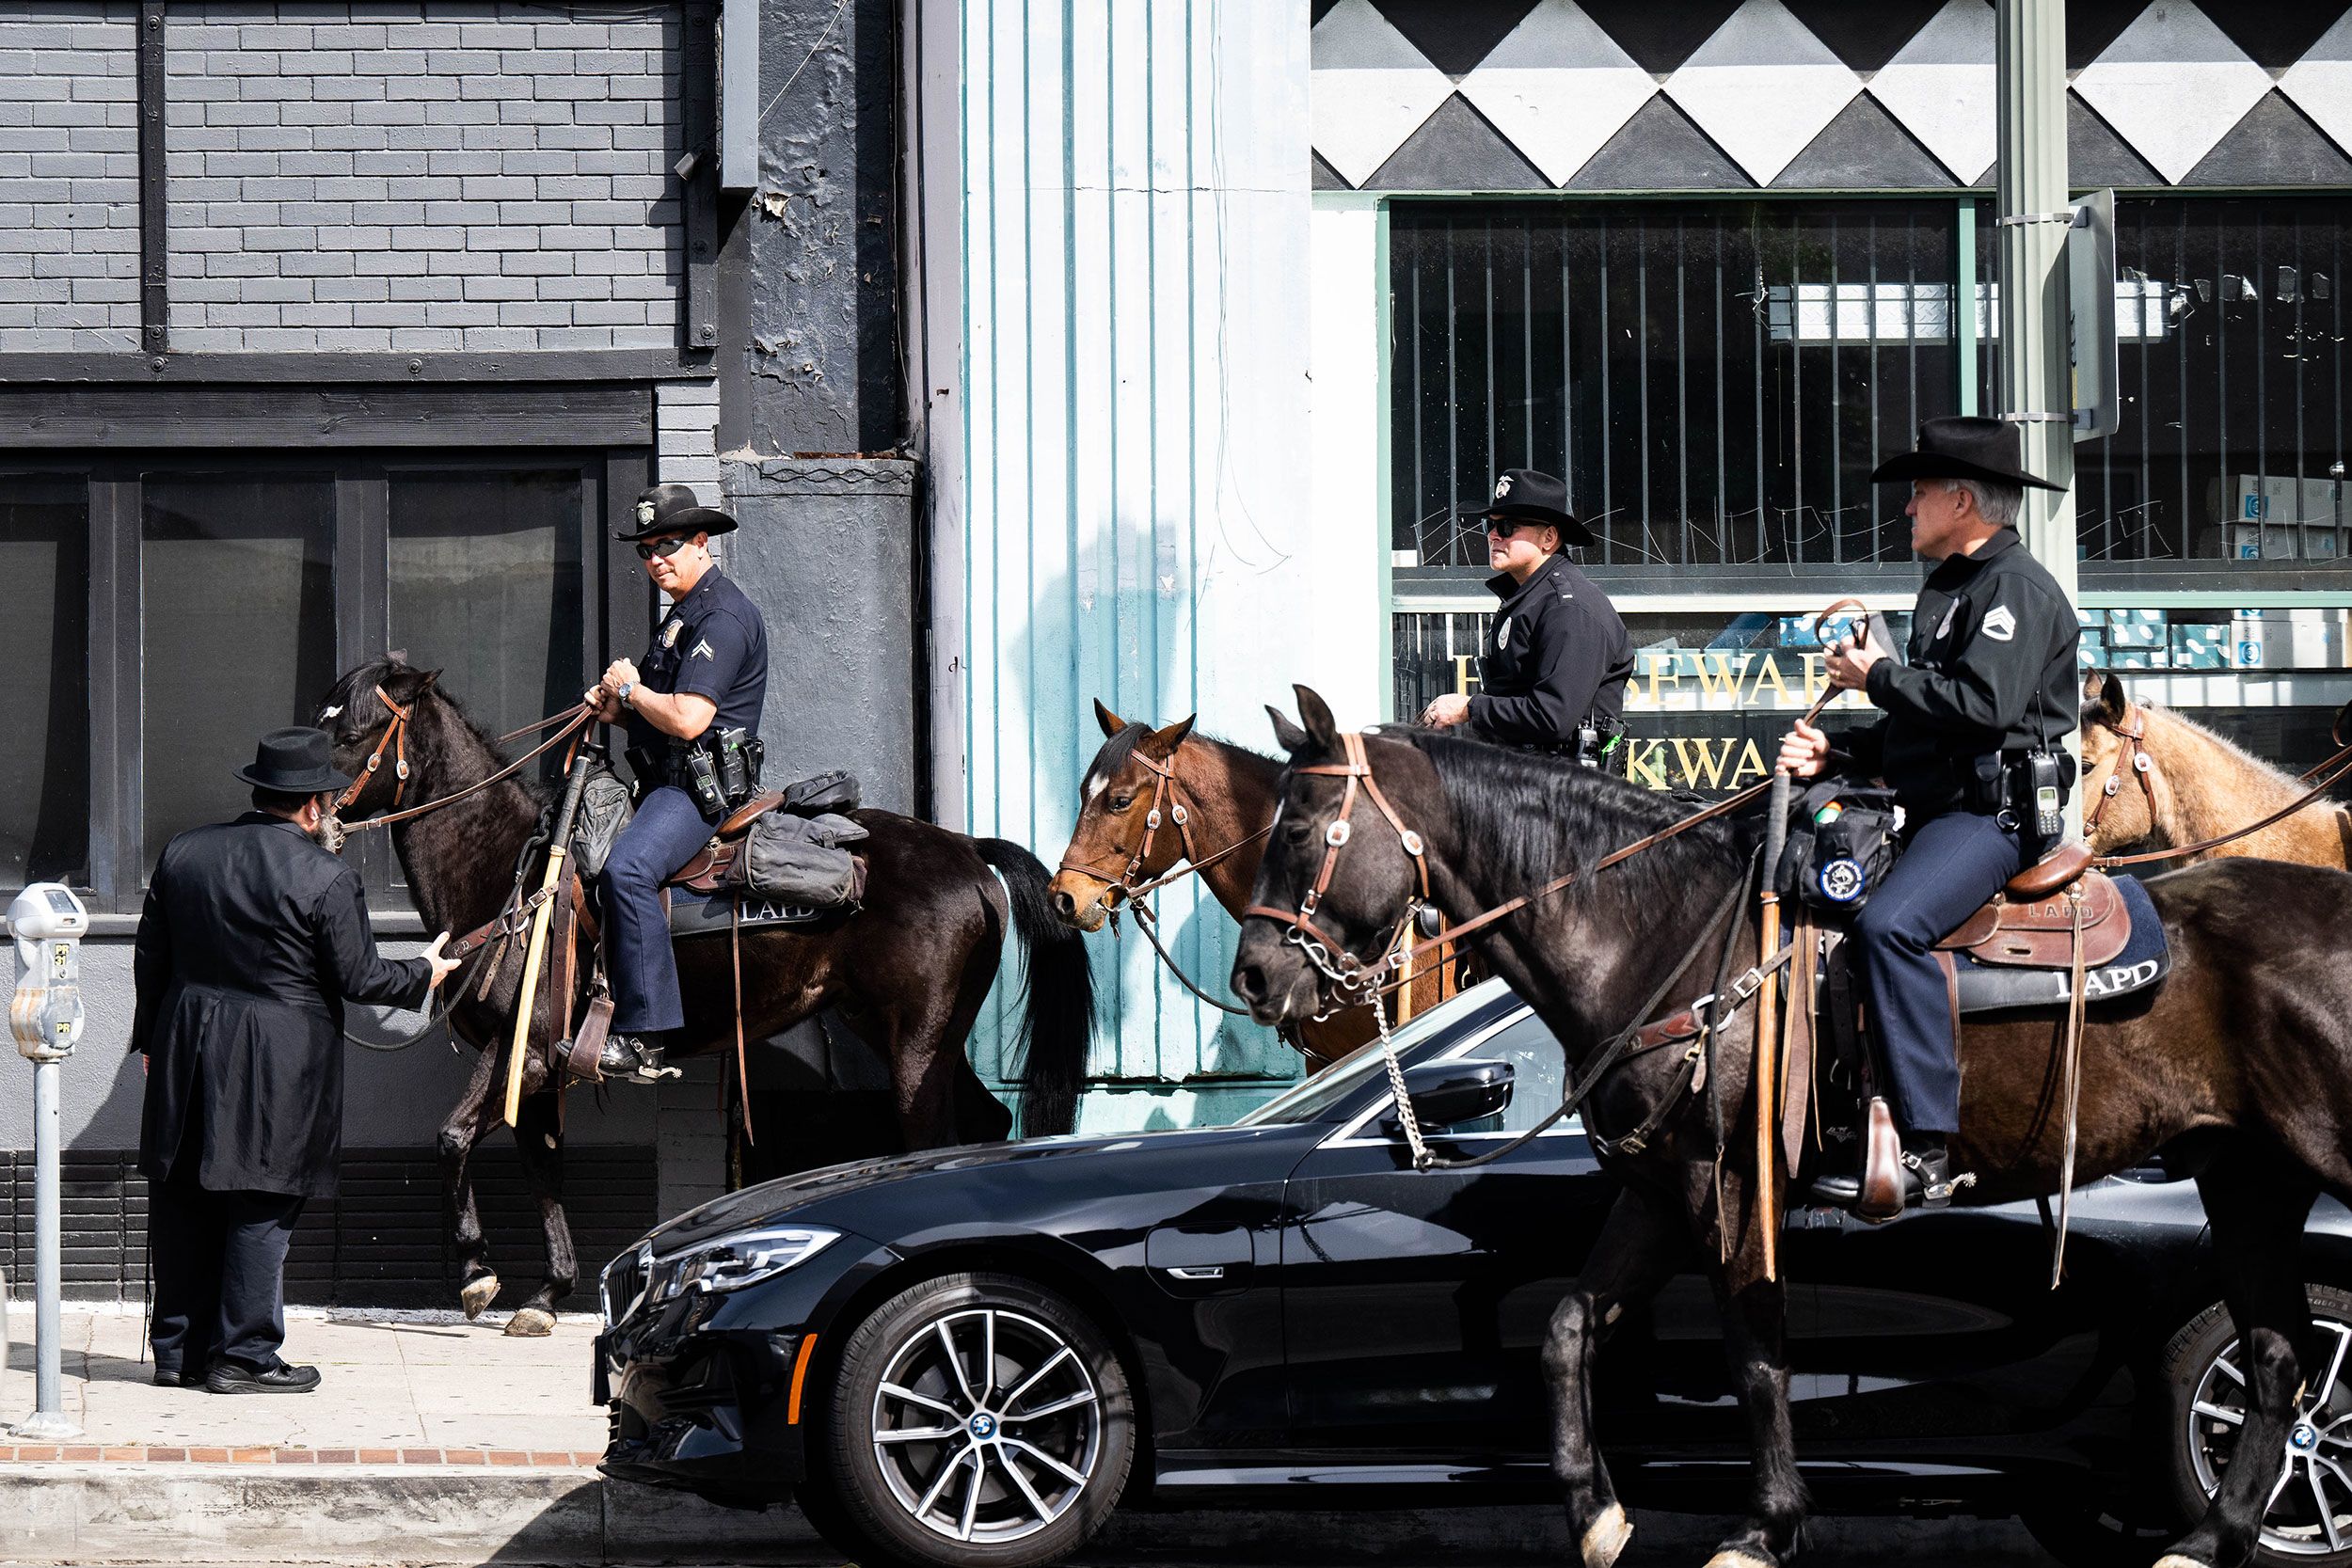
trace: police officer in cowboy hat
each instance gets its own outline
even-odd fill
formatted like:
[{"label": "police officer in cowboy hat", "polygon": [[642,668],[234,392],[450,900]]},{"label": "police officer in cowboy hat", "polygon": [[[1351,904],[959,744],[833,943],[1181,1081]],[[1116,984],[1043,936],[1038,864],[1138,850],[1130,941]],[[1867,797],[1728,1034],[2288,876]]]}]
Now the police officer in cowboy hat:
[{"label": "police officer in cowboy hat", "polygon": [[1619,739],[1625,688],[1633,667],[1632,647],[1624,624],[1606,595],[1565,558],[1563,544],[1591,545],[1594,535],[1570,513],[1565,481],[1531,468],[1502,473],[1483,514],[1493,577],[1486,585],[1501,601],[1481,650],[1481,690],[1477,695],[1443,694],[1425,707],[1420,721],[1438,728],[1465,724],[1478,739],[1575,757],[1588,766],[1598,766]]},{"label": "police officer in cowboy hat", "polygon": [[663,1035],[681,1026],[685,1016],[660,887],[707,843],[720,819],[750,795],[756,784],[759,722],[768,673],[767,632],[758,608],[714,565],[708,541],[738,527],[730,515],[702,506],[689,485],[666,483],[644,493],[636,505],[636,530],[618,537],[634,545],[651,581],[671,601],[641,664],[616,659],[584,699],[603,722],[626,724],[642,793],[634,815],[613,844],[601,879],[614,1011],[599,1071],[648,1083],[678,1071],[662,1064]]},{"label": "police officer in cowboy hat", "polygon": [[233,774],[251,787],[253,810],[230,822],[181,832],[165,847],[151,879],[135,940],[133,1049],[146,1057],[140,1169],[150,1181],[149,1246],[155,1284],[151,1334],[158,1383],[228,1394],[308,1392],[320,1383],[317,1370],[283,1363],[282,1272],[292,1228],[307,1199],[335,1193],[343,1106],[342,1029],[347,1001],[416,1008],[459,962],[440,957],[445,932],[419,958],[385,959],[375,948],[358,870],[315,842],[327,810],[324,799],[352,782],[332,769],[327,734],[297,726],[264,735],[252,765]]},{"label": "police officer in cowboy hat", "polygon": [[[2078,723],[2077,615],[2052,576],[2024,546],[2014,527],[2026,488],[2062,489],[2024,471],[2017,428],[1991,418],[1949,417],[1926,421],[1915,451],[1892,458],[1872,474],[1873,483],[1909,481],[1913,550],[1935,564],[1917,597],[1905,663],[1844,640],[1828,652],[1832,686],[1863,691],[1886,718],[1848,741],[1840,757],[1822,730],[1802,722],[1782,741],[1777,767],[1805,778],[1833,767],[1883,777],[1905,810],[1904,851],[1855,918],[1854,932],[1870,1013],[1894,1091],[1894,1111],[1903,1132],[1906,1203],[1948,1204],[1954,1182],[1946,1144],[1958,1130],[1960,1076],[1947,986],[1932,947],[2046,847],[2034,830],[2033,788],[2040,783],[2070,787],[2074,769],[2062,743]],[[1859,1179],[1832,1176],[1815,1188],[1824,1201],[1850,1205],[1859,1196]]]}]

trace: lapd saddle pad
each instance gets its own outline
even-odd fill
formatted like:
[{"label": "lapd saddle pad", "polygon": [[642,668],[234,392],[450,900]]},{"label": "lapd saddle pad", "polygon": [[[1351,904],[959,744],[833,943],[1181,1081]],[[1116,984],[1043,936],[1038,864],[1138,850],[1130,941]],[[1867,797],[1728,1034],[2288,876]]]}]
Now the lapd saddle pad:
[{"label": "lapd saddle pad", "polygon": [[[731,908],[736,896],[733,892],[703,896],[681,885],[668,887],[670,926],[674,940],[705,935],[725,936],[732,927]],[[809,903],[794,903],[744,894],[739,928],[745,930],[779,927],[821,927],[844,919],[851,911],[848,906],[822,907]]]},{"label": "lapd saddle pad", "polygon": [[[2149,989],[2160,983],[2170,971],[2169,944],[2163,924],[2142,882],[2136,877],[2117,876],[2110,879],[2120,904],[2117,914],[2128,918],[2129,936],[2120,950],[2085,969],[2085,999],[2091,1006]],[[2068,1000],[2072,964],[2054,968],[2027,968],[2010,963],[1984,963],[1967,949],[1948,954],[1954,959],[1959,1009],[1963,1016],[2023,1009],[2064,1006]]]}]

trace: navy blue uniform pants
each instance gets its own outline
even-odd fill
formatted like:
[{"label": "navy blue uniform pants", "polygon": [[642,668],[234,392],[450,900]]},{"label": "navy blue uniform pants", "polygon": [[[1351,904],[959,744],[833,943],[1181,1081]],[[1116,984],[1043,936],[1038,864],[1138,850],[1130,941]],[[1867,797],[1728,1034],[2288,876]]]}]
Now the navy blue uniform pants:
[{"label": "navy blue uniform pants", "polygon": [[2019,835],[1989,816],[1958,812],[1928,819],[1909,835],[1908,847],[1867,900],[1853,928],[1870,1016],[1891,1083],[1893,1109],[1905,1132],[1950,1135],[1959,1131],[1960,1080],[1947,987],[1932,950],[2022,867]]},{"label": "navy blue uniform pants", "polygon": [[149,1243],[154,1286],[151,1338],[157,1371],[201,1375],[214,1364],[228,1360],[258,1372],[278,1365],[285,1335],[282,1306],[283,1270],[293,1229],[306,1200],[300,1196],[257,1192],[214,1192],[199,1187],[194,1178],[194,1157],[178,1162],[184,1173],[150,1186]]},{"label": "navy blue uniform pants", "polygon": [[663,1031],[682,1026],[684,1016],[669,926],[659,895],[661,885],[708,842],[712,830],[687,791],[672,784],[648,791],[610,851],[602,880],[603,907],[609,928],[609,959],[615,1001],[611,1028],[627,1033]]}]

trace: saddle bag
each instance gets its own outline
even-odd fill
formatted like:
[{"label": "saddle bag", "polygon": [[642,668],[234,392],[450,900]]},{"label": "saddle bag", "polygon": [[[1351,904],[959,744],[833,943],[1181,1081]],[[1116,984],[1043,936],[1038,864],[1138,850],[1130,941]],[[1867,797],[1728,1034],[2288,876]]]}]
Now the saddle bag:
[{"label": "saddle bag", "polygon": [[1893,792],[1830,780],[1808,786],[1790,824],[1775,883],[1783,898],[1800,901],[1831,921],[1851,921],[1894,864],[1898,852],[1895,833],[1898,817]]},{"label": "saddle bag", "polygon": [[857,809],[861,801],[860,784],[855,776],[844,770],[834,770],[801,779],[784,787],[778,810],[795,816],[813,817],[827,814],[844,814]]},{"label": "saddle bag", "polygon": [[784,905],[832,910],[855,904],[863,895],[864,870],[846,846],[865,840],[868,832],[850,818],[834,813],[803,817],[772,811],[752,821],[743,844],[728,866],[725,884],[751,896]]},{"label": "saddle bag", "polygon": [[601,874],[615,839],[634,811],[628,787],[609,767],[594,767],[585,781],[575,818],[571,860],[582,879],[592,882]]}]

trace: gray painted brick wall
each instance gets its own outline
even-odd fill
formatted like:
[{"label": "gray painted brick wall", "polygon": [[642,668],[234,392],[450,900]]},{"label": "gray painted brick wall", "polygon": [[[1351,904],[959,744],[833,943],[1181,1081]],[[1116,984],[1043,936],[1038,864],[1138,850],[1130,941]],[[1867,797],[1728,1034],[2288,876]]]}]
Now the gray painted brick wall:
[{"label": "gray painted brick wall", "polygon": [[0,4],[0,352],[123,352],[139,347],[137,133],[135,119],[135,5],[130,0],[30,3]]},{"label": "gray painted brick wall", "polygon": [[174,351],[495,351],[673,346],[677,339],[680,212],[670,166],[680,154],[677,12],[640,6],[562,8],[472,0],[417,3],[259,1],[172,8],[167,20],[169,277]]},{"label": "gray painted brick wall", "polygon": [[714,443],[721,390],[715,381],[688,382],[669,381],[656,385],[656,480],[691,484],[707,500],[714,500],[721,493],[720,468]]}]

